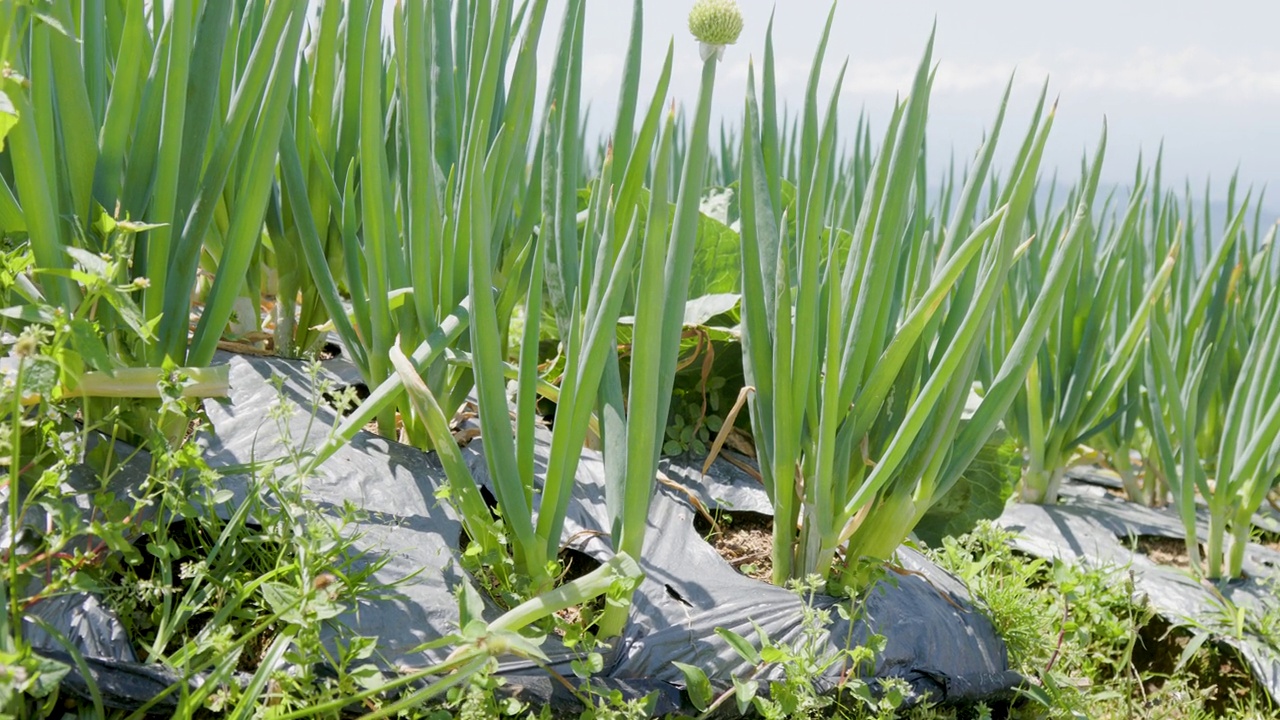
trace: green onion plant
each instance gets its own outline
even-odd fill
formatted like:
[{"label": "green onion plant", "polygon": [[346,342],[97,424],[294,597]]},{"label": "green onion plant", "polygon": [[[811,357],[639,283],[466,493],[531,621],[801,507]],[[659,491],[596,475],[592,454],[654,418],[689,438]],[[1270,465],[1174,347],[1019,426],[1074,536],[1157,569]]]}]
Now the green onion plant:
[{"label": "green onion plant", "polygon": [[[1244,362],[1225,405],[1226,413],[1214,457],[1212,480],[1197,449],[1195,418],[1198,412],[1198,395],[1202,385],[1213,380],[1207,376],[1208,356],[1202,356],[1189,376],[1181,378],[1177,375],[1168,342],[1159,328],[1153,330],[1148,376],[1149,416],[1160,460],[1185,527],[1189,557],[1210,579],[1241,577],[1244,554],[1251,537],[1254,516],[1280,477],[1280,302],[1274,289],[1261,313],[1258,333],[1246,347]],[[1200,565],[1199,539],[1196,528],[1196,490],[1208,505],[1209,524],[1204,563]]]},{"label": "green onion plant", "polygon": [[[262,229],[275,182],[276,152],[294,85],[293,68],[308,8],[305,0],[155,3],[103,0],[87,3],[64,0],[36,5],[11,0],[0,6],[9,23],[3,41],[9,49],[3,92],[18,119],[8,132],[0,158],[0,234],[32,243],[38,300],[63,308],[77,307],[82,290],[74,278],[76,251],[126,258],[115,281],[135,284],[129,291],[148,330],[111,346],[112,356],[123,365],[208,364],[237,308],[248,307],[256,323],[261,274],[256,261],[264,240]],[[193,297],[201,302],[200,316],[193,335],[191,314]],[[123,326],[118,315],[107,312],[99,320]],[[218,270],[210,287],[200,274]],[[138,229],[122,235],[117,229],[131,224]]]},{"label": "green onion plant", "polygon": [[[650,190],[644,242],[635,272],[634,328],[626,400],[624,404],[615,354],[613,365],[605,374],[601,393],[603,446],[605,457],[606,493],[614,550],[640,557],[648,525],[649,507],[668,420],[701,215],[700,205],[706,181],[710,149],[710,117],[718,64],[726,46],[736,42],[743,27],[742,12],[735,0],[698,0],[689,14],[689,30],[700,44],[701,80],[678,179],[668,170],[673,159],[674,118],[669,116],[658,149]],[[638,186],[648,160],[644,145],[631,146],[628,167],[622,181],[624,203],[638,202]],[[612,605],[601,620],[601,636],[610,637],[622,632],[626,609]],[[660,98],[655,96],[639,136],[652,138],[660,111]],[[619,138],[627,133],[630,119],[624,118],[617,128]],[[640,22],[642,3],[636,3],[636,23]],[[669,51],[663,86],[670,71],[671,55]],[[674,208],[669,208],[665,198],[675,196]]]},{"label": "green onion plant", "polygon": [[[1083,443],[1136,410],[1130,378],[1139,361],[1151,311],[1171,280],[1179,247],[1175,244],[1157,258],[1144,246],[1140,231],[1147,192],[1141,185],[1132,192],[1126,209],[1118,221],[1096,220],[1093,214],[1069,222],[1080,231],[1083,250],[1071,269],[1061,308],[1029,369],[1024,392],[1020,393],[1005,424],[1022,445],[1028,460],[1019,497],[1026,502],[1054,504],[1070,458]],[[1014,322],[1030,313],[1033,299],[1044,288],[1044,268],[1050,261],[1055,240],[1069,223],[1067,208],[1036,229],[1046,242],[1033,245],[1028,261],[1014,271],[1006,312]],[[990,350],[995,357],[1006,350],[997,336]],[[1105,206],[1099,216],[1107,218]],[[1126,403],[1116,403],[1123,394]]]},{"label": "green onion plant", "polygon": [[[586,211],[579,212],[576,178],[582,43],[585,2],[567,6],[558,60],[566,70],[553,79],[539,155],[543,180],[540,193],[541,217],[527,249],[523,302],[511,311],[522,320],[514,378],[507,365],[501,290],[495,290],[491,239],[494,222],[485,188],[493,156],[472,152],[457,180],[469,201],[465,217],[470,251],[468,314],[469,361],[475,377],[486,460],[517,576],[528,578],[530,594],[545,592],[554,585],[563,527],[579,461],[593,417],[601,429],[615,548],[627,557],[640,555],[674,376],[706,164],[710,108],[717,58],[703,60],[703,84],[680,183],[672,183],[674,117],[664,113],[673,60],[670,50],[648,109],[636,125],[643,4],[636,2],[615,138],[592,185]],[[422,367],[400,356],[396,367],[412,394],[464,507],[473,539],[490,548],[501,542],[481,506],[475,481],[452,449],[445,407],[418,376]],[[562,361],[546,469],[540,482],[535,482],[536,400],[541,393],[538,349],[544,307],[549,307],[561,345]],[[638,316],[625,403],[615,342],[618,317],[628,301]],[[627,612],[622,603],[607,609],[600,633],[606,637],[620,631]],[[508,379],[514,380],[515,403],[508,396]],[[674,209],[665,200],[674,190],[677,198]]]},{"label": "green onion plant", "polygon": [[[767,45],[761,109],[749,87],[741,159],[743,338],[752,427],[762,474],[775,510],[773,562],[775,583],[819,572],[848,587],[860,584],[860,562],[887,560],[934,502],[951,488],[1002,420],[1060,303],[1069,267],[1082,250],[1079,229],[1043,255],[1051,261],[1045,284],[1031,296],[1035,310],[1015,324],[998,317],[1002,291],[1026,241],[1023,230],[1051,120],[1038,111],[998,205],[987,215],[977,213],[1004,112],[978,155],[947,227],[936,226],[925,196],[924,136],[932,75],[932,41],[925,53],[908,98],[895,109],[878,156],[872,158],[861,126],[850,172],[836,158],[836,103],[820,114],[815,89],[834,14],[834,7],[813,63],[804,109],[784,143],[777,120],[771,50]],[[964,418],[964,407],[983,365],[986,339],[997,327],[1008,334],[1009,351],[998,356],[977,413]],[[792,187],[782,179],[784,165],[799,173]],[[1091,198],[1100,162],[1094,162],[1088,194]]]},{"label": "green onion plant", "polygon": [[[1236,578],[1241,576],[1244,553],[1252,532],[1252,519],[1280,478],[1280,325],[1274,257],[1275,227],[1262,239],[1258,221],[1250,234],[1245,221],[1248,199],[1238,211],[1233,207],[1223,235],[1215,247],[1205,237],[1199,249],[1206,261],[1198,277],[1186,272],[1165,301],[1157,305],[1145,366],[1146,400],[1144,419],[1151,436],[1153,474],[1165,481],[1184,525],[1188,553],[1193,566],[1209,578]],[[1208,509],[1208,530],[1203,558],[1197,526],[1199,505],[1197,493]]]},{"label": "green onion plant", "polygon": [[[465,317],[472,262],[481,256],[493,265],[486,272],[501,291],[496,306],[505,329],[519,296],[520,276],[530,258],[539,202],[541,173],[527,171],[535,127],[536,52],[546,11],[546,0],[525,4],[429,2],[397,3],[392,7],[390,40],[383,40],[384,3],[380,0],[328,0],[321,5],[298,71],[300,88],[280,154],[283,191],[281,233],[276,258],[282,285],[281,321],[300,313],[291,338],[276,332],[296,353],[316,345],[318,328],[333,327],[371,388],[393,377],[387,354],[398,336],[407,347],[418,347],[450,317]],[[470,368],[448,364],[440,354],[426,370],[427,381],[446,409],[455,410],[473,388]],[[377,415],[381,432],[395,433],[397,409],[406,436],[417,445],[430,445],[421,420],[394,398]],[[471,244],[476,235],[471,218],[479,197],[489,218],[479,256]],[[561,60],[553,70],[553,86],[562,86],[569,69]],[[474,172],[466,163],[483,162]]]}]

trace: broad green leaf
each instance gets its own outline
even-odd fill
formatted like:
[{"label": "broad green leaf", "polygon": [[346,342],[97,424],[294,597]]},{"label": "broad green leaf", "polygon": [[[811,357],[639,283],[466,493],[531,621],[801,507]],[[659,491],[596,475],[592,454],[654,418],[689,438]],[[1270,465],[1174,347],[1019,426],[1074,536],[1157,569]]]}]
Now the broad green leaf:
[{"label": "broad green leaf", "polygon": [[739,309],[741,302],[741,295],[734,293],[721,293],[693,297],[685,304],[684,325],[688,327],[703,327],[711,325],[718,327],[725,327],[725,323],[712,323],[715,319],[732,320],[731,316]]},{"label": "broad green leaf", "polygon": [[939,548],[944,537],[958,537],[972,530],[980,520],[995,519],[1001,515],[1021,476],[1022,458],[1016,442],[1008,437],[1002,439],[993,437],[985,444],[952,488],[926,512],[915,529],[915,534],[928,545]]},{"label": "broad green leaf", "polygon": [[729,629],[717,627],[715,633],[728,643],[744,660],[753,665],[759,665],[761,661],[759,653],[747,639]]},{"label": "broad green leaf", "polygon": [[698,234],[689,289],[689,298],[696,298],[711,294],[737,293],[741,290],[740,273],[740,235],[721,221],[701,213],[698,220]]},{"label": "broad green leaf", "polygon": [[4,358],[0,366],[6,379],[16,376],[20,373],[21,381],[21,398],[25,401],[31,401],[42,398],[48,400],[58,386],[60,368],[53,359],[42,356],[35,356],[24,358]]},{"label": "broad green leaf", "polygon": [[745,715],[755,698],[759,692],[760,684],[758,680],[744,680],[734,677],[735,701],[740,714]]},{"label": "broad green leaf", "polygon": [[737,214],[738,202],[735,188],[731,187],[721,188],[709,188],[700,204],[700,212],[705,216],[725,226],[732,226],[737,220]]},{"label": "broad green leaf", "polygon": [[571,668],[575,676],[584,679],[589,679],[602,671],[604,666],[603,656],[599,653],[593,652],[588,654],[585,659],[576,659],[572,661]]},{"label": "broad green leaf", "polygon": [[89,321],[79,318],[71,320],[70,327],[72,334],[72,342],[77,352],[81,354],[88,362],[91,369],[104,371],[109,370],[113,367],[113,363],[100,334]]},{"label": "broad green leaf", "polygon": [[63,679],[70,672],[70,666],[59,661],[31,653],[30,659],[22,663],[27,674],[27,679],[22,690],[35,698],[44,698],[59,688]]},{"label": "broad green leaf", "polygon": [[686,683],[686,690],[694,707],[701,712],[706,712],[714,698],[714,692],[706,674],[700,667],[677,661],[671,662],[683,673]]},{"label": "broad green leaf", "polygon": [[278,582],[266,582],[261,587],[263,597],[272,612],[286,622],[306,622],[299,612],[301,597],[298,588]]},{"label": "broad green leaf", "polygon": [[479,593],[470,582],[464,578],[456,589],[459,607],[459,625],[464,628],[477,621],[483,621],[484,603]]}]

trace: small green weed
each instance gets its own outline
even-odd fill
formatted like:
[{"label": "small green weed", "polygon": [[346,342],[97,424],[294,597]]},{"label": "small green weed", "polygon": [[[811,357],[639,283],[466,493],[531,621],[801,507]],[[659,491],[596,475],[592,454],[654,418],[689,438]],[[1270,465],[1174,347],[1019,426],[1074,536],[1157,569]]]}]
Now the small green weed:
[{"label": "small green weed", "polygon": [[1264,691],[1248,684],[1242,693],[1240,679],[1222,669],[1239,663],[1209,643],[1187,640],[1188,632],[1166,626],[1149,607],[1134,601],[1132,581],[1124,568],[1091,568],[1075,563],[1026,558],[1010,548],[1011,534],[984,522],[972,533],[961,538],[948,538],[932,554],[934,560],[964,581],[1009,647],[1011,666],[1028,678],[1019,702],[1010,707],[1010,718],[1132,718],[1271,717]]},{"label": "small green weed", "polygon": [[[785,720],[793,718],[843,717],[850,711],[841,704],[846,697],[858,702],[852,713],[870,712],[874,717],[891,717],[910,692],[905,683],[892,681],[883,682],[876,692],[859,674],[873,666],[876,655],[884,649],[885,637],[871,636],[866,645],[853,646],[850,639],[845,648],[832,651],[830,641],[831,609],[817,607],[815,595],[826,586],[826,580],[816,575],[801,581],[794,581],[788,586],[803,598],[800,634],[790,642],[772,640],[761,626],[755,625],[756,643],[728,629],[717,628],[716,633],[754,668],[746,677],[733,678],[733,686],[717,694],[703,670],[693,665],[675,663],[685,675],[689,699],[705,719],[732,698],[740,714],[752,710],[765,720]],[[837,693],[822,692],[817,681],[837,666],[842,669],[842,678]],[[771,668],[782,668],[781,678],[762,684],[761,676]],[[834,606],[843,619],[852,620],[851,604],[840,603]]]}]

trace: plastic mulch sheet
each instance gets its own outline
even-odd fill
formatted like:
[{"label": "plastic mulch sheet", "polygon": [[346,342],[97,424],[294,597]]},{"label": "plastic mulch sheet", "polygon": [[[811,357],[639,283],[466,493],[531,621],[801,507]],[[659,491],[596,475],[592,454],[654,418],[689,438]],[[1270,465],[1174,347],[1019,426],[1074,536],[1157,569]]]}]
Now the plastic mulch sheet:
[{"label": "plastic mulch sheet", "polygon": [[[996,524],[1019,534],[1013,543],[1017,550],[1039,557],[1082,561],[1095,567],[1125,568],[1132,575],[1136,595],[1146,598],[1155,611],[1175,625],[1214,630],[1214,638],[1237,649],[1253,673],[1274,698],[1280,698],[1280,653],[1275,645],[1245,627],[1243,634],[1232,630],[1234,606],[1255,617],[1280,608],[1280,598],[1270,580],[1280,568],[1280,551],[1250,543],[1244,562],[1245,579],[1215,585],[1195,579],[1189,571],[1159,564],[1135,548],[1135,538],[1148,537],[1184,540],[1182,523],[1172,508],[1152,508],[1122,500],[1106,492],[1107,478],[1075,473],[1077,479],[1064,484],[1061,503],[1053,506],[1010,504]],[[1207,517],[1201,517],[1198,530],[1202,543],[1207,534]]]},{"label": "plastic mulch sheet", "polygon": [[[645,553],[640,562],[646,576],[636,593],[629,623],[592,685],[636,698],[658,690],[658,713],[678,710],[684,678],[673,662],[696,664],[720,685],[754,672],[714,631],[726,627],[755,642],[754,622],[775,643],[792,643],[804,634],[802,599],[797,594],[744,576],[722,559],[694,528],[690,492],[710,507],[768,512],[767,498],[750,474],[719,460],[706,478],[689,462],[663,461],[662,474],[688,492],[658,483],[652,503]],[[434,457],[366,432],[338,451],[305,486],[305,496],[320,509],[337,514],[347,502],[364,509],[365,515],[350,527],[356,553],[386,561],[372,579],[395,587],[395,598],[368,602],[339,618],[330,630],[331,640],[350,635],[377,636],[379,657],[387,667],[422,667],[442,660],[449,650],[418,651],[419,646],[456,630],[459,615],[453,590],[468,577],[459,559],[460,524],[452,509],[436,498],[446,480]],[[986,618],[970,606],[964,586],[921,556],[905,548],[900,554],[901,571],[869,590],[849,623],[836,612],[824,640],[830,653],[865,642],[872,633],[886,637],[887,646],[865,678],[873,684],[888,677],[905,679],[919,700],[927,695],[932,702],[971,702],[1008,693],[1021,679],[1008,669],[1006,647]],[[325,402],[314,403],[306,366],[295,362],[224,355],[218,361],[230,362],[231,397],[204,403],[213,428],[199,439],[210,466],[227,469],[284,455],[286,448],[316,447],[339,420]],[[600,456],[588,450],[583,456],[563,536],[572,547],[603,563],[611,556]],[[568,709],[573,702],[542,668],[514,660],[501,666],[508,690],[529,701]],[[134,701],[141,702],[158,690],[156,671],[109,654],[93,667],[96,675],[117,664],[125,674],[143,671],[151,684],[135,683]],[[551,637],[543,644],[556,672],[570,677],[572,654]],[[249,490],[248,478],[229,475],[221,481],[234,495],[218,512],[228,516]],[[476,479],[487,482],[480,439],[463,448]],[[299,406],[282,426],[266,412],[282,397]],[[836,663],[819,683],[833,687],[847,669]],[[69,611],[47,619],[56,626],[73,625]],[[818,595],[815,606],[832,609],[840,600]],[[756,679],[780,678],[782,669],[771,666]],[[545,443],[537,465],[545,468]],[[117,636],[99,634],[126,648]],[[340,377],[351,373],[331,365]]]}]

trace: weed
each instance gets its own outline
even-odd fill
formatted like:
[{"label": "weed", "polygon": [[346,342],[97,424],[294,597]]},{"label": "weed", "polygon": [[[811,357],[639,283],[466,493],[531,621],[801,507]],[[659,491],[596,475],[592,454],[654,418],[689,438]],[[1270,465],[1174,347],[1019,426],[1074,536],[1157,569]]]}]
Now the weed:
[{"label": "weed", "polygon": [[[746,638],[730,630],[717,628],[716,633],[754,668],[744,677],[734,678],[732,687],[716,694],[706,674],[698,666],[676,663],[685,676],[690,700],[705,718],[732,698],[741,714],[751,709],[766,720],[843,716],[848,710],[840,703],[847,697],[857,701],[854,712],[870,711],[877,717],[890,717],[904,702],[911,690],[905,683],[895,680],[882,681],[876,690],[859,675],[873,667],[876,655],[884,649],[885,637],[872,635],[865,645],[854,646],[849,641],[844,648],[832,649],[829,629],[832,621],[831,609],[819,607],[815,601],[817,593],[826,586],[826,581],[817,575],[790,582],[788,587],[802,597],[800,631],[797,637],[787,642],[773,641],[762,627],[754,625],[759,648]],[[841,679],[832,692],[825,692],[819,681],[837,667],[841,670]],[[848,605],[842,603],[834,607],[853,629],[853,613]],[[763,686],[760,679],[772,668],[781,668],[781,675]]]},{"label": "weed", "polygon": [[1025,558],[1009,547],[1012,534],[983,522],[968,536],[946,539],[932,554],[934,560],[964,581],[1009,647],[1011,665],[1028,679],[1009,717],[1063,717],[1200,718],[1234,714],[1240,717],[1266,717],[1258,712],[1270,705],[1262,692],[1214,670],[1231,665],[1211,643],[1188,642],[1185,632],[1165,626],[1143,602],[1134,601],[1132,582],[1123,568],[1093,568],[1074,563]]}]

